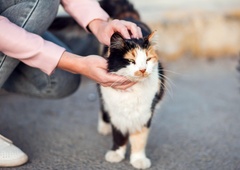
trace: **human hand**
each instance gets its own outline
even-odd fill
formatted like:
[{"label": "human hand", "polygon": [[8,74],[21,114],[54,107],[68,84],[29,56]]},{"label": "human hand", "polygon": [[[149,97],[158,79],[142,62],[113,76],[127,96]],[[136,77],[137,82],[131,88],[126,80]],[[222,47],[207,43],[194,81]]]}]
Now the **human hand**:
[{"label": "human hand", "polygon": [[110,45],[110,39],[113,33],[115,32],[119,32],[123,37],[127,39],[134,38],[140,38],[142,37],[142,33],[141,30],[135,23],[127,21],[114,19],[114,20],[109,21],[105,21],[98,19],[94,19],[88,26],[89,28],[92,32],[97,38],[100,42],[108,46]]},{"label": "human hand", "polygon": [[84,75],[89,78],[95,81],[101,85],[105,87],[111,87],[115,89],[124,90],[125,90],[135,84],[136,83],[131,81],[126,78],[126,77],[113,74],[107,72],[107,61],[103,58],[99,56],[95,55],[90,55],[86,57],[81,57],[68,52],[64,52],[58,64],[58,67],[62,69],[66,70],[70,72]]},{"label": "human hand", "polygon": [[95,55],[91,55],[84,58],[85,59],[85,63],[87,67],[82,74],[83,74],[93,80],[94,80],[100,84],[105,87],[111,87],[117,89],[124,90],[131,86],[135,84],[136,83],[129,80],[125,77],[110,73],[107,72],[107,61],[103,58],[99,56]]}]

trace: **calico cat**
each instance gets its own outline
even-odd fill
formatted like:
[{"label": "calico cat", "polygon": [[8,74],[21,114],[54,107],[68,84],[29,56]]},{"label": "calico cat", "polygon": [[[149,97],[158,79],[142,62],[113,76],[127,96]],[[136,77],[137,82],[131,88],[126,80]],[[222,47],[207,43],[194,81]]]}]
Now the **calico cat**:
[{"label": "calico cat", "polygon": [[[156,104],[162,99],[164,92],[164,74],[163,69],[156,51],[156,45],[153,40],[154,34],[146,25],[139,20],[139,16],[137,12],[129,2],[125,0],[114,0],[112,1],[104,0],[100,2],[103,8],[107,11],[106,6],[112,5],[116,8],[122,8],[124,10],[116,10],[114,11],[119,11],[120,16],[125,16],[122,18],[118,17],[119,15],[110,14],[110,16],[115,16],[119,19],[131,20],[141,27],[144,37],[139,39],[125,39],[117,32],[112,35],[109,48],[105,47],[104,55],[108,63],[108,72],[124,76],[133,81],[137,82],[136,84],[124,91],[118,90],[108,87],[98,86],[100,97],[100,110],[98,128],[99,133],[106,135],[112,132],[113,140],[113,146],[111,150],[106,153],[105,158],[108,162],[119,162],[123,160],[125,156],[127,146],[127,142],[129,139],[131,146],[131,151],[130,162],[135,168],[144,169],[151,167],[151,161],[145,156],[145,148],[154,111]],[[122,7],[125,6],[129,7],[127,11],[123,12],[126,8]],[[114,10],[111,6],[110,9]]]}]

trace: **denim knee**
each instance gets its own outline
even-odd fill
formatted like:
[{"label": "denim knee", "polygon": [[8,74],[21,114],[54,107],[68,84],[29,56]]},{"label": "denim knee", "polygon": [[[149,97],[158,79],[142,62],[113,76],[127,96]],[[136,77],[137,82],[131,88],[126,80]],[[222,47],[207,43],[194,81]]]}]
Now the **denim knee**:
[{"label": "denim knee", "polygon": [[[25,24],[25,29],[38,34],[42,35],[47,29],[51,24],[55,18],[56,17],[60,2],[60,0],[49,0],[51,1],[45,0],[35,0],[38,1],[38,2],[35,9],[33,11],[31,15],[31,17],[29,17],[29,22]],[[41,30],[31,30],[31,27],[38,28],[40,27]]]},{"label": "denim knee", "polygon": [[[7,1],[12,1],[12,3],[9,2],[5,7],[6,9],[0,14],[8,18],[10,21],[23,28],[30,32],[35,33],[40,35],[47,30],[47,29],[53,21],[56,16],[59,7],[60,1],[61,0],[49,0],[51,1],[43,0],[9,0]],[[5,2],[0,2],[3,3]]]},{"label": "denim knee", "polygon": [[63,70],[57,69],[55,71],[51,76],[49,76],[41,71],[27,66],[23,64],[20,64],[5,83],[3,86],[4,89],[9,92],[21,94],[33,97],[54,99],[66,97],[74,93],[78,88],[80,84],[81,80],[81,79],[80,75],[67,72]]},{"label": "denim knee", "polygon": [[64,71],[65,70],[56,69],[54,74],[51,76],[51,80],[48,82],[51,84],[50,88],[45,88],[44,93],[42,93],[43,96],[41,97],[46,98],[54,98],[52,99],[62,98],[66,97],[72,94],[77,90],[80,85],[81,81],[81,76],[78,74],[74,74]]}]

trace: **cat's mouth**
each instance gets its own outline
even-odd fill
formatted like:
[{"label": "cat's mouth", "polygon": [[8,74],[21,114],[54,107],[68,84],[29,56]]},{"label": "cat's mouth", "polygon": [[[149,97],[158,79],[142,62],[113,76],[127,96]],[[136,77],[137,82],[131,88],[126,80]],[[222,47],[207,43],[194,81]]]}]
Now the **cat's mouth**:
[{"label": "cat's mouth", "polygon": [[148,77],[149,74],[147,73],[145,69],[144,70],[140,70],[135,72],[134,75],[136,77],[140,78],[144,78]]},{"label": "cat's mouth", "polygon": [[135,81],[141,81],[148,77],[150,75],[146,72],[142,73],[141,71],[141,73],[137,71],[138,72],[135,72],[134,76],[129,77],[130,80]]}]

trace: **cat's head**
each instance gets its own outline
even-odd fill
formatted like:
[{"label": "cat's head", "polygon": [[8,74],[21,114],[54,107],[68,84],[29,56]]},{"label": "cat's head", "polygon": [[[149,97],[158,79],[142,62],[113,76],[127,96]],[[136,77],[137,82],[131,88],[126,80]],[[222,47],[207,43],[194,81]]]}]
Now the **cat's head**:
[{"label": "cat's head", "polygon": [[114,33],[111,38],[111,44],[109,48],[108,59],[108,70],[109,72],[113,72],[117,74],[125,76],[131,80],[136,81],[142,80],[150,75],[153,71],[153,70],[157,68],[158,62],[158,58],[153,41],[154,32],[149,35],[145,37],[138,39],[125,39],[118,33]]}]

